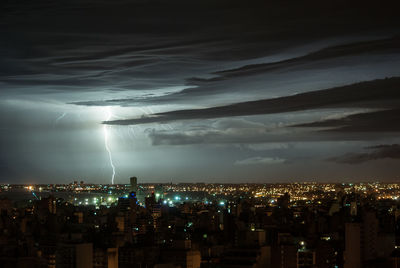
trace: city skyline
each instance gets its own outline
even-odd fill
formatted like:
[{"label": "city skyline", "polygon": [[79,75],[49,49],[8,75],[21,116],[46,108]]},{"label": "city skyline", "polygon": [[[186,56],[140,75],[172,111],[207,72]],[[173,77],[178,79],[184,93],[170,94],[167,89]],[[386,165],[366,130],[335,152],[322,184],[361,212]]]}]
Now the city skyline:
[{"label": "city skyline", "polygon": [[93,183],[123,184],[134,174],[143,182],[179,182],[264,183],[306,181],[329,182],[375,181],[398,182],[400,169],[400,20],[396,14],[395,1],[385,1],[380,4],[370,1],[340,1],[321,3],[314,1],[253,2],[249,4],[236,1],[109,1],[81,0],[52,2],[40,1],[2,2],[0,21],[0,119],[0,183],[68,183],[74,180],[82,180]]}]

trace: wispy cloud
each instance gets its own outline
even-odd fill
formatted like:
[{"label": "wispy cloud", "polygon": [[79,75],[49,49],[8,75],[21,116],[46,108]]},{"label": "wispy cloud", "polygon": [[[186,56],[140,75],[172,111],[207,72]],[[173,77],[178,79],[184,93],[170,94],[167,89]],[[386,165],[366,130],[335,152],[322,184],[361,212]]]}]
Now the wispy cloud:
[{"label": "wispy cloud", "polygon": [[400,109],[388,109],[390,110],[376,111],[368,112],[350,115],[342,118],[336,119],[329,119],[321,121],[302,124],[293,125],[293,127],[305,127],[320,128],[322,132],[349,132],[359,133],[376,132],[380,133],[391,132],[400,132]]},{"label": "wispy cloud", "polygon": [[348,153],[341,156],[329,158],[328,161],[344,164],[360,164],[365,162],[370,161],[389,158],[392,159],[400,159],[400,144],[393,144],[391,145],[381,145],[369,147],[365,148],[371,152],[355,153]]},{"label": "wispy cloud", "polygon": [[352,57],[361,55],[366,56],[382,53],[393,53],[400,52],[400,38],[396,36],[395,37],[357,42],[357,41],[325,48],[300,56],[271,62],[267,60],[265,63],[249,64],[240,65],[240,67],[231,69],[227,65],[225,70],[210,73],[211,78],[201,78],[197,77],[185,78],[185,82],[186,88],[178,92],[172,92],[163,96],[150,96],[147,98],[133,98],[85,101],[74,102],[78,105],[97,106],[119,105],[124,106],[134,106],[146,103],[149,104],[158,104],[176,102],[183,102],[189,98],[193,99],[197,99],[211,95],[216,95],[223,94],[228,92],[232,93],[238,91],[239,94],[244,89],[236,86],[246,80],[245,86],[248,91],[253,90],[251,85],[252,81],[247,81],[251,75],[256,81],[263,80],[264,87],[277,87],[276,82],[277,77],[267,77],[264,81],[262,76],[270,75],[278,71],[284,73],[303,71],[310,68],[318,71],[319,67],[312,65],[323,62],[323,68],[339,66],[344,63],[332,62],[335,58]]},{"label": "wispy cloud", "polygon": [[263,165],[280,164],[285,163],[285,159],[274,157],[252,157],[245,159],[236,161],[235,164],[236,165]]}]

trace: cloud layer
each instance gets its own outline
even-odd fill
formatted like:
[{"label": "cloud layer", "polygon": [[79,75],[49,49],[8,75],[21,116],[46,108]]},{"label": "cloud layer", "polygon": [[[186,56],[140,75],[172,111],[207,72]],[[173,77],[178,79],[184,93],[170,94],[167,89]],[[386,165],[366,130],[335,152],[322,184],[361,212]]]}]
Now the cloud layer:
[{"label": "cloud layer", "polygon": [[235,164],[236,165],[264,165],[277,164],[281,164],[285,162],[285,160],[284,159],[268,157],[252,157],[245,159],[236,161]]},{"label": "cloud layer", "polygon": [[393,144],[389,145],[381,145],[365,148],[371,152],[359,153],[350,153],[337,157],[329,158],[328,161],[344,164],[360,164],[366,162],[375,160],[390,159],[400,159],[400,144]]},{"label": "cloud layer", "polygon": [[155,114],[151,116],[134,119],[107,121],[102,123],[113,125],[130,125],[150,123],[162,123],[181,120],[191,120],[243,116],[266,114],[284,113],[314,109],[328,108],[359,107],[382,108],[397,107],[400,103],[400,92],[398,89],[400,85],[400,78],[393,78],[359,83],[346,86],[304,93],[272,99],[259,100],[203,109],[179,110]]},{"label": "cloud layer", "polygon": [[[336,179],[345,177],[364,178],[370,176],[392,179],[400,173],[395,157],[349,165],[327,162],[327,155],[359,154],[363,148],[384,144],[399,144],[400,70],[400,21],[397,1],[347,0],[325,1],[310,0],[290,1],[172,0],[168,1],[104,0],[21,1],[0,1],[0,122],[0,182],[69,182],[78,178],[94,182],[109,182],[111,173],[109,160],[104,143],[106,129],[117,172],[116,182],[124,183],[132,174],[147,181],[210,180],[239,181],[244,178],[266,181],[302,178]],[[376,154],[389,148],[374,148],[366,154]],[[103,123],[112,113],[111,120]]]}]

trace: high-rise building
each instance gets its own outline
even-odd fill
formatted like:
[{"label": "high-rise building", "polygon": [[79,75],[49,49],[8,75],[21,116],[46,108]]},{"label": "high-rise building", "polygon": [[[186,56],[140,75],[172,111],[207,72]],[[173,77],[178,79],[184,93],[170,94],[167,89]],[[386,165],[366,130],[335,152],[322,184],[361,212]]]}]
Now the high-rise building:
[{"label": "high-rise building", "polygon": [[130,192],[134,192],[137,193],[137,177],[131,177],[130,180]]},{"label": "high-rise building", "polygon": [[346,223],[345,226],[345,240],[344,267],[347,268],[360,268],[361,266],[361,247],[360,249],[361,239],[360,224],[358,223]]},{"label": "high-rise building", "polygon": [[369,261],[374,260],[378,257],[378,240],[379,222],[374,212],[364,211],[361,223],[346,223],[345,228],[345,267],[353,267],[351,268],[361,267],[364,263]]},{"label": "high-rise building", "polygon": [[377,258],[378,240],[379,222],[374,212],[364,212],[363,219],[363,223],[361,226],[361,239],[362,237],[361,246],[361,252],[363,261],[373,260],[373,259]]},{"label": "high-rise building", "polygon": [[108,264],[107,268],[118,268],[118,248],[108,248],[107,250]]},{"label": "high-rise building", "polygon": [[89,243],[86,243],[82,244],[77,244],[76,247],[76,259],[75,257],[76,268],[89,268],[93,267],[93,244]]},{"label": "high-rise building", "polygon": [[57,245],[55,267],[68,268],[93,268],[93,243],[82,243],[80,244],[61,244]]}]

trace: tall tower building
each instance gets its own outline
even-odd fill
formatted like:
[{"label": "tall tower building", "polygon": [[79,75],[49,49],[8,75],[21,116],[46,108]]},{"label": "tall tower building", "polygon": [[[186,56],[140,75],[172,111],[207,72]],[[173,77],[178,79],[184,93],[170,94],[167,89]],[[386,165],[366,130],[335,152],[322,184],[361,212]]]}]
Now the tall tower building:
[{"label": "tall tower building", "polygon": [[347,267],[352,268],[363,267],[364,262],[367,262],[376,259],[378,256],[378,241],[379,221],[376,216],[375,212],[363,211],[362,223],[346,223],[345,228],[345,263],[344,267],[347,268]]},{"label": "tall tower building", "polygon": [[346,223],[345,226],[345,250],[344,255],[345,259],[344,268],[360,268],[361,266],[361,259],[362,255],[360,245],[361,247],[361,228],[359,223]]},{"label": "tall tower building", "polygon": [[378,241],[379,221],[374,212],[364,212],[363,219],[363,223],[361,227],[361,237],[362,235],[361,251],[362,257],[364,261],[372,260],[377,258],[378,252]]},{"label": "tall tower building", "polygon": [[134,192],[137,193],[137,177],[131,177],[130,180],[130,192]]}]

